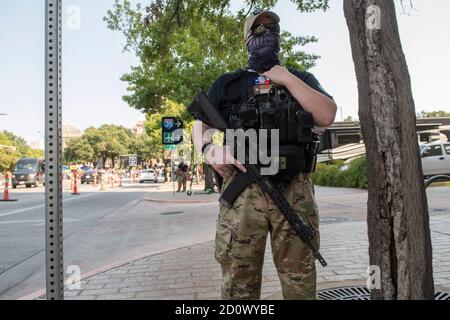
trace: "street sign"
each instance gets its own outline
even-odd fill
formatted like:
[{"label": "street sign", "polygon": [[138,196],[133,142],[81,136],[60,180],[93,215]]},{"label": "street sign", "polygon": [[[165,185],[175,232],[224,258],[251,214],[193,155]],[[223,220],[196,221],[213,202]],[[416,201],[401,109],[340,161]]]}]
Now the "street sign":
[{"label": "street sign", "polygon": [[180,144],[183,140],[183,122],[179,118],[175,117],[162,117],[162,145],[175,145]]},{"label": "street sign", "polygon": [[172,145],[174,144],[170,145],[164,145],[164,150],[176,150],[176,145]]},{"label": "street sign", "polygon": [[137,155],[130,155],[129,158],[129,166],[137,166]]}]

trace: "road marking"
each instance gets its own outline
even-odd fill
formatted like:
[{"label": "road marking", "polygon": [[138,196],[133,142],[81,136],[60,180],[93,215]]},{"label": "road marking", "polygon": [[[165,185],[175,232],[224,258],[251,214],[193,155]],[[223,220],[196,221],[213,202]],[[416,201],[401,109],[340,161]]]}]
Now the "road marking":
[{"label": "road marking", "polygon": [[[34,224],[34,226],[38,226],[45,225],[45,224],[44,220],[40,219],[38,220],[14,220],[0,221],[0,225],[15,224],[27,223]],[[76,222],[81,221],[78,219],[68,218],[64,218],[63,221],[65,223]]]},{"label": "road marking", "polygon": [[[40,208],[45,207],[45,204],[35,206],[21,209],[20,209],[9,212],[4,213],[0,214],[0,217],[3,217],[13,215],[15,214],[24,212]],[[83,196],[78,196],[71,198],[67,199],[63,199],[63,202],[66,202],[78,199],[80,199],[92,196],[100,193],[91,193],[93,194],[81,195]]]}]

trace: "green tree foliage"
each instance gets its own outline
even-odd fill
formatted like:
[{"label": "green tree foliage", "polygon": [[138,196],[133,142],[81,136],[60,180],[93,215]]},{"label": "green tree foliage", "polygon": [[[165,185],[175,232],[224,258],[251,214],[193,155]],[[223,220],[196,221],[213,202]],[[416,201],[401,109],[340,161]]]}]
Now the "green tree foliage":
[{"label": "green tree foliage", "polygon": [[12,170],[17,160],[23,157],[38,158],[43,157],[44,153],[43,150],[33,149],[28,146],[25,139],[7,131],[0,131],[0,145],[7,146],[9,147],[0,147],[0,173],[8,170]]},{"label": "green tree foliage", "polygon": [[64,158],[67,163],[75,162],[78,163],[85,163],[89,162],[96,163],[98,159],[95,156],[93,147],[90,145],[88,140],[84,137],[82,138],[78,138],[69,140],[65,149],[64,150]]},{"label": "green tree foliage", "polygon": [[141,159],[147,160],[153,158],[159,158],[160,154],[157,149],[157,146],[154,145],[152,140],[146,132],[136,137],[135,137],[131,143],[129,151],[130,154],[135,154]]},{"label": "green tree foliage", "polygon": [[9,171],[13,169],[14,165],[21,156],[19,152],[11,150],[3,149],[4,148],[0,149],[0,173],[4,172]]},{"label": "green tree foliage", "polygon": [[[114,162],[120,156],[132,154],[137,154],[143,161],[162,156],[161,135],[161,130],[157,128],[149,130],[148,127],[146,133],[136,136],[128,129],[121,126],[111,125],[103,125],[99,128],[89,127],[80,138],[70,140],[67,145],[64,151],[64,158],[67,163],[73,162],[82,163],[86,163],[91,162],[96,167],[101,158],[104,164],[109,159]],[[158,117],[160,124],[162,115],[154,114],[151,122],[156,123]],[[168,103],[168,113],[174,112],[177,116],[182,113],[177,113],[170,107],[172,103]],[[180,112],[182,108],[178,106]]]},{"label": "green tree foliage", "polygon": [[66,150],[65,151],[65,160],[69,162],[92,162],[95,167],[101,158],[104,164],[109,157],[113,162],[121,155],[128,154],[134,142],[135,137],[131,131],[123,126],[109,125],[103,125],[98,128],[91,127],[87,129],[81,138],[70,141]]},{"label": "green tree foliage", "polygon": [[323,186],[338,187],[354,188],[367,189],[367,160],[365,156],[355,159],[346,165],[341,160],[331,164],[318,164],[316,172],[311,175],[314,184]]},{"label": "green tree foliage", "polygon": [[98,129],[104,138],[105,146],[107,151],[106,153],[107,157],[111,159],[114,165],[116,159],[121,155],[128,154],[129,150],[134,138],[133,133],[128,129],[122,126],[110,125],[103,125]]},{"label": "green tree foliage", "polygon": [[427,118],[444,117],[450,117],[450,112],[442,111],[434,111],[430,112],[422,111],[419,113],[417,115],[418,118]]},{"label": "green tree foliage", "polygon": [[[278,2],[274,0],[259,0],[245,1],[245,7],[237,12],[230,12],[230,0],[159,0],[148,2],[148,6],[144,7],[140,4],[133,7],[128,0],[116,1],[113,7],[104,18],[109,28],[123,33],[126,39],[125,50],[134,51],[140,60],[140,64],[123,76],[122,80],[128,82],[128,95],[123,98],[129,105],[139,110],[151,113],[159,112],[164,105],[165,97],[182,104],[188,104],[200,88],[207,89],[219,75],[246,66],[247,54],[243,40],[243,23],[249,12],[255,8],[272,8]],[[282,62],[286,66],[305,70],[313,66],[319,57],[299,50],[297,48],[318,40],[313,37],[294,36],[287,32],[282,32]],[[328,8],[328,0],[292,0],[302,12]]]},{"label": "green tree foliage", "polygon": [[[187,132],[191,131],[193,123],[187,112],[185,107],[181,104],[164,98],[162,107],[160,112],[152,113],[148,113],[146,117],[145,125],[146,133],[148,137],[149,149],[151,153],[152,157],[159,158],[163,158],[162,136],[161,123],[163,117],[171,116],[180,117],[184,124],[184,128]],[[184,141],[184,143],[190,143],[190,141]]]}]

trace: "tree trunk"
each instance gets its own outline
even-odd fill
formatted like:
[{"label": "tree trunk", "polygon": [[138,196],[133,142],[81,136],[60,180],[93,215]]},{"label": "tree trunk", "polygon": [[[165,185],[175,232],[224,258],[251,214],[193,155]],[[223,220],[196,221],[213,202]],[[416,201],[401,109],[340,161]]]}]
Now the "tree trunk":
[{"label": "tree trunk", "polygon": [[368,228],[370,265],[378,266],[381,271],[381,288],[372,290],[372,299],[434,299],[432,263],[432,251],[427,200],[425,191],[416,130],[416,118],[409,73],[401,45],[396,17],[394,1],[381,0],[344,0],[344,10],[349,32],[359,91],[359,114],[368,160],[368,210],[367,214]]},{"label": "tree trunk", "polygon": [[102,160],[103,162],[102,167],[105,168],[106,168],[106,166],[107,156],[102,156]]},{"label": "tree trunk", "polygon": [[205,190],[210,189],[210,190],[214,190],[214,183],[213,178],[214,172],[212,166],[208,164],[204,163],[205,184]]}]

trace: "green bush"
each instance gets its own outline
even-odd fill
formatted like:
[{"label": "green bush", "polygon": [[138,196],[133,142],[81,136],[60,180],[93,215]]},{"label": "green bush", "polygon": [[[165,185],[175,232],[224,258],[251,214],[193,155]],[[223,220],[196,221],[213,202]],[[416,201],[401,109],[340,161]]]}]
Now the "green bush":
[{"label": "green bush", "polygon": [[341,161],[337,161],[331,164],[318,164],[316,172],[311,175],[314,184],[323,186],[355,188],[367,189],[367,161],[365,157],[361,157],[352,161],[348,164],[345,164]]}]

